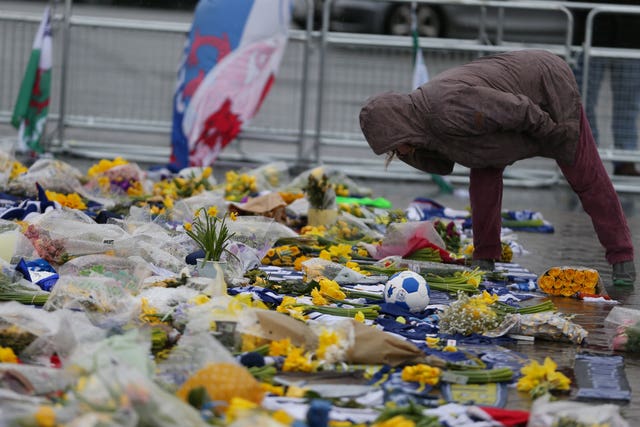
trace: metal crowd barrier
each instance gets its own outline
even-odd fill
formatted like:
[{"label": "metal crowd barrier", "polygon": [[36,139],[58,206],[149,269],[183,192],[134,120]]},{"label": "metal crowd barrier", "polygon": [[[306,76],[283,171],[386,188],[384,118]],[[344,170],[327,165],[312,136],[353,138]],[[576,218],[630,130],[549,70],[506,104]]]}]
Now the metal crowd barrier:
[{"label": "metal crowd barrier", "polygon": [[[220,162],[255,163],[283,160],[302,167],[323,164],[340,168],[355,176],[428,181],[429,177],[399,162],[393,162],[387,171],[382,168],[383,160],[372,153],[363,138],[358,125],[358,111],[368,96],[387,90],[410,91],[412,62],[410,37],[330,32],[330,0],[324,0],[321,30],[314,30],[313,0],[308,0],[307,29],[290,31],[290,39],[275,84],[258,114],[221,156]],[[123,156],[136,161],[165,163],[169,158],[172,104],[177,68],[190,22],[143,21],[80,16],[72,13],[71,0],[67,0],[63,11],[57,11],[54,26],[54,63],[48,139],[50,149],[92,158]],[[584,46],[571,46],[573,23],[569,7],[593,8],[594,4],[529,1],[505,2],[494,0],[416,0],[417,3],[444,4],[476,8],[482,13],[477,37],[473,39],[419,38],[430,75],[488,53],[535,47],[547,49],[562,56],[573,65],[584,54],[584,75],[589,79],[590,58],[640,56],[640,51],[591,48],[588,36]],[[0,126],[8,123],[40,16],[4,11],[0,15],[0,83],[4,89],[0,94]],[[517,43],[505,41],[502,25],[512,9],[555,11],[566,19],[566,32],[558,44]],[[546,158],[516,163],[505,171],[505,184],[530,187],[555,185],[563,181],[554,162]],[[597,102],[601,152],[604,160],[640,159],[639,150],[622,153],[612,149],[604,111],[611,103],[605,95]],[[593,15],[611,10],[623,13],[640,13],[640,7],[597,6],[590,14],[587,36],[593,31]],[[490,39],[484,23],[487,9],[499,11],[495,39]],[[621,191],[640,191],[640,181],[625,181],[621,187],[614,176],[615,187]],[[468,174],[466,168],[456,167],[450,181],[467,182]]]}]

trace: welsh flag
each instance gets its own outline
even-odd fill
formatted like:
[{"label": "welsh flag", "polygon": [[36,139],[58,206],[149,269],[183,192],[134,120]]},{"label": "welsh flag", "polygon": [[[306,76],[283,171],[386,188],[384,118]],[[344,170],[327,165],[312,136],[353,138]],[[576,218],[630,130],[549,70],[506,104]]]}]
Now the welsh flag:
[{"label": "welsh flag", "polygon": [[34,41],[31,54],[15,105],[11,122],[14,127],[19,130],[19,150],[24,151],[30,149],[39,153],[44,152],[41,142],[46,122],[50,100],[51,73],[52,59],[52,40],[50,7],[46,7]]}]

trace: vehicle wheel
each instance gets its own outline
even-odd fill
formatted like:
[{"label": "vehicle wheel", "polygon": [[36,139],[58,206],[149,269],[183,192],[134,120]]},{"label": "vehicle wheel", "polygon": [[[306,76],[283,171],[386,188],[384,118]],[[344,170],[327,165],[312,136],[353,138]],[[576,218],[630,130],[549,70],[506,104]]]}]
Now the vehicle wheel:
[{"label": "vehicle wheel", "polygon": [[[423,37],[440,37],[443,33],[443,24],[439,10],[433,6],[427,5],[422,5],[417,8],[416,16],[417,20],[417,27],[419,35]],[[411,31],[411,6],[408,4],[401,4],[391,10],[387,19],[386,32],[392,35],[409,35]]]}]

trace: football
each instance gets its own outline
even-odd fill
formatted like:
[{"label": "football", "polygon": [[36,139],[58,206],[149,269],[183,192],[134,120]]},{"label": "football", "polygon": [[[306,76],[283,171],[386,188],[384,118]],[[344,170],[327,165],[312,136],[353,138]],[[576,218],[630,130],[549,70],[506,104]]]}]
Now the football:
[{"label": "football", "polygon": [[395,273],[388,280],[385,285],[384,294],[385,302],[399,305],[413,313],[424,311],[430,302],[430,289],[425,279],[417,273],[408,270]]}]

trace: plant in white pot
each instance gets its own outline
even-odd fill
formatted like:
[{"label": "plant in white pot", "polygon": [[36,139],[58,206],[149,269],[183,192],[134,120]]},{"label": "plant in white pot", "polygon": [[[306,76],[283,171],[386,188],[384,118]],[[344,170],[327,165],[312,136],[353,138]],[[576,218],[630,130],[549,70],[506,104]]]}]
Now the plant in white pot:
[{"label": "plant in white pot", "polygon": [[197,268],[200,276],[212,278],[215,281],[214,292],[221,289],[226,294],[226,283],[224,280],[224,273],[223,262],[221,258],[224,253],[234,256],[227,248],[232,238],[236,234],[230,232],[226,222],[228,218],[235,220],[236,214],[232,212],[229,216],[226,212],[220,219],[218,216],[218,209],[214,206],[207,208],[201,208],[196,211],[192,222],[188,222],[184,224],[185,231],[196,243],[204,252],[204,257],[197,260]]}]

